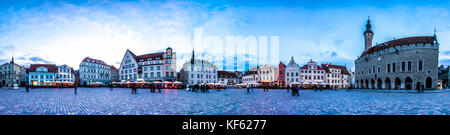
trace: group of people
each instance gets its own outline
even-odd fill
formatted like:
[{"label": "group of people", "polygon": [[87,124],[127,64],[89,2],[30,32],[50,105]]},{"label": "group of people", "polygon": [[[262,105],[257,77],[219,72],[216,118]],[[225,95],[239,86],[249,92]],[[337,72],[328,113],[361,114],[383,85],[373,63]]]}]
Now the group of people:
[{"label": "group of people", "polygon": [[292,87],[291,88],[292,93],[291,91],[293,97],[294,96],[299,96],[299,90],[304,88],[302,87],[304,86],[299,85],[301,86],[295,85]]},{"label": "group of people", "polygon": [[[159,93],[163,92],[161,90],[161,88],[162,86],[159,84],[150,84],[152,85],[148,88],[150,88],[150,92],[155,93],[156,91],[157,88]],[[136,94],[137,92],[137,90],[139,86],[137,84],[133,84],[131,88],[132,92],[132,94]],[[111,90],[112,92],[112,88],[111,86]]]},{"label": "group of people", "polygon": [[209,91],[210,88],[211,90],[210,86],[209,86],[205,84],[201,84],[197,83],[198,84],[194,84],[189,87],[191,87],[191,91],[194,92],[198,92],[200,90],[201,93],[208,93]]}]

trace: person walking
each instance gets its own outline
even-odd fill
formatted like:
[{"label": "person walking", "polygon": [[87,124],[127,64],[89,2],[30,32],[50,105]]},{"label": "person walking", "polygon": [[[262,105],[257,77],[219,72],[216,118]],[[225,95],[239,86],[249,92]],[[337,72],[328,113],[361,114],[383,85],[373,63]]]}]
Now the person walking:
[{"label": "person walking", "polygon": [[247,84],[247,94],[251,93],[250,92],[250,86],[251,85]]},{"label": "person walking", "polygon": [[75,84],[74,87],[74,93],[76,96],[77,92],[77,84]]},{"label": "person walking", "polygon": [[113,91],[113,87],[111,83],[110,87],[110,91]]},{"label": "person walking", "polygon": [[30,85],[26,84],[26,92],[29,92],[29,86]]},{"label": "person walking", "polygon": [[297,86],[295,85],[294,84],[291,88],[291,95],[294,96],[295,94],[295,90]]}]

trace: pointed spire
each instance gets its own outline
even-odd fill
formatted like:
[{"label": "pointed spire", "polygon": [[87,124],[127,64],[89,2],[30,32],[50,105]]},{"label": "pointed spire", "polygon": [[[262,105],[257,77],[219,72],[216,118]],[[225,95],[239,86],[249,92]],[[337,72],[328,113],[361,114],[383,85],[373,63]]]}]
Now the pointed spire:
[{"label": "pointed spire", "polygon": [[194,48],[192,51],[191,64],[194,64],[195,59],[195,55]]},{"label": "pointed spire", "polygon": [[14,63],[14,56],[12,56],[11,64],[12,63]]},{"label": "pointed spire", "polygon": [[433,38],[434,36],[435,43],[438,43],[436,33],[436,28],[434,28],[434,33]]}]

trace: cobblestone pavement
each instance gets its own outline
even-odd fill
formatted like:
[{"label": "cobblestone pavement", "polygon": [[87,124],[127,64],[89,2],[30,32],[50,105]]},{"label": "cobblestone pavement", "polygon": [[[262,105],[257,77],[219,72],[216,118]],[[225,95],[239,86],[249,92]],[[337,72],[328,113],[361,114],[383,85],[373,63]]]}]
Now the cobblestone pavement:
[{"label": "cobblestone pavement", "polygon": [[301,91],[299,97],[293,97],[285,90],[270,90],[268,93],[256,88],[252,94],[246,94],[246,89],[228,89],[224,91],[217,92],[213,90],[209,93],[198,93],[182,90],[164,90],[160,93],[152,93],[147,89],[138,89],[138,94],[131,94],[131,89],[121,88],[116,88],[112,91],[107,88],[79,88],[75,96],[73,88],[61,89],[33,89],[27,93],[23,88],[19,90],[9,90],[4,88],[0,90],[0,115],[14,115],[18,114],[23,115],[164,115],[168,114],[183,115],[351,115],[356,114],[379,115],[411,115],[420,115],[424,114],[431,115],[450,115],[450,92],[428,93],[386,93],[362,91],[347,91],[343,90],[337,91],[333,91],[327,90],[319,92],[315,92],[310,90]]}]

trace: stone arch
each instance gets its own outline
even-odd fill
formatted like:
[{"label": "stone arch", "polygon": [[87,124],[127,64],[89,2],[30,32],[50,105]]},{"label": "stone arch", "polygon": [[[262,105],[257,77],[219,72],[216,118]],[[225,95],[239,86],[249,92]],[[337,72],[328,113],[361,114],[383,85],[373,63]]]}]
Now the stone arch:
[{"label": "stone arch", "polygon": [[401,87],[401,79],[397,77],[396,79],[395,77],[395,89],[400,89]]},{"label": "stone arch", "polygon": [[391,82],[390,78],[386,78],[385,81],[385,89],[391,89]]},{"label": "stone arch", "polygon": [[427,77],[426,80],[425,84],[425,88],[430,89],[431,89],[433,85],[432,84],[432,78],[431,77]]},{"label": "stone arch", "polygon": [[405,84],[405,89],[412,89],[412,83],[413,81],[410,77],[406,77],[405,79],[404,86]]},{"label": "stone arch", "polygon": [[375,82],[372,78],[371,81],[371,85],[370,83],[371,89],[375,89]]},{"label": "stone arch", "polygon": [[376,88],[378,89],[382,89],[382,83],[383,83],[381,78],[379,78],[378,77],[377,82]]}]

